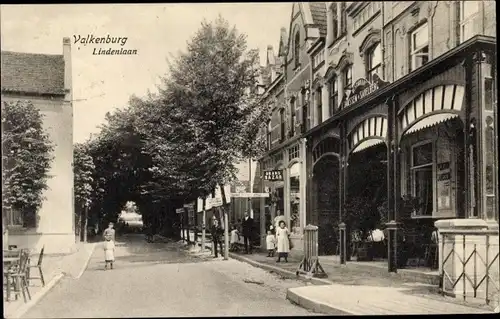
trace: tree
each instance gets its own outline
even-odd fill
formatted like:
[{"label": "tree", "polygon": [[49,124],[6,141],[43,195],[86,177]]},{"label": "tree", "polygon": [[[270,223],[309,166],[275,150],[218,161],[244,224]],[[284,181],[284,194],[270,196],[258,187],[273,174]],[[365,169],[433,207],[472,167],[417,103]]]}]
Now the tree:
[{"label": "tree", "polygon": [[[94,190],[94,182],[93,175],[95,167],[92,157],[89,154],[88,145],[79,143],[74,146],[74,161],[73,165],[74,173],[74,183],[75,209],[75,216],[78,233],[83,241],[87,242],[88,211],[92,201],[92,197]],[[83,224],[82,221],[82,212],[83,214]]]},{"label": "tree", "polygon": [[3,208],[22,212],[23,224],[26,227],[36,227],[38,222],[37,213],[44,199],[43,192],[47,187],[50,165],[53,158],[53,146],[47,133],[43,128],[42,114],[33,105],[30,101],[20,101],[13,102],[3,101],[2,106],[2,177],[3,183],[2,192],[3,196],[2,200]]}]

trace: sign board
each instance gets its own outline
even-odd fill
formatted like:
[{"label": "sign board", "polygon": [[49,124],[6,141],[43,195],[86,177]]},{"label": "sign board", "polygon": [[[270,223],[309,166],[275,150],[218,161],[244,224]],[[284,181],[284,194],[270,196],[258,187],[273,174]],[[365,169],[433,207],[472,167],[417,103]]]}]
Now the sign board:
[{"label": "sign board", "polygon": [[182,214],[184,212],[184,208],[179,208],[177,209],[176,210],[177,215],[178,214]]},{"label": "sign board", "polygon": [[353,104],[383,87],[389,83],[384,81],[375,73],[373,76],[373,81],[371,82],[363,78],[359,79],[353,84],[351,93],[346,97],[342,107],[347,107],[352,104]]},{"label": "sign board", "polygon": [[283,181],[283,170],[272,170],[270,171],[265,171],[264,174],[264,179],[270,181]]},{"label": "sign board", "polygon": [[190,226],[194,226],[195,222],[195,207],[194,203],[189,203],[191,204],[184,204],[184,208],[187,210],[188,214],[188,223]]},{"label": "sign board", "polygon": [[231,197],[239,198],[237,197],[252,198],[266,198],[270,196],[269,193],[233,193],[232,192]]},{"label": "sign board", "polygon": [[215,198],[209,198],[205,201],[207,201],[207,205],[205,206],[214,207],[218,207],[223,205],[223,203],[222,198],[217,197]]}]

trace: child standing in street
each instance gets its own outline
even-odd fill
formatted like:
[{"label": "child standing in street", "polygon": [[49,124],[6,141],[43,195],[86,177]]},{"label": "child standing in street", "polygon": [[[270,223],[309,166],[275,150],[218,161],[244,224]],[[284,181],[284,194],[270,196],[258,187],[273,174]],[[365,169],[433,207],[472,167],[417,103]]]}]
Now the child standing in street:
[{"label": "child standing in street", "polygon": [[276,246],[276,239],[271,230],[268,230],[267,233],[266,240],[266,244],[268,252],[267,258],[268,257],[273,257],[274,255],[275,250]]},{"label": "child standing in street", "polygon": [[105,236],[104,248],[105,258],[105,270],[109,269],[108,268],[108,265],[110,265],[110,268],[113,269],[113,265],[115,257],[114,258],[115,245],[111,235],[106,235],[108,236]]}]

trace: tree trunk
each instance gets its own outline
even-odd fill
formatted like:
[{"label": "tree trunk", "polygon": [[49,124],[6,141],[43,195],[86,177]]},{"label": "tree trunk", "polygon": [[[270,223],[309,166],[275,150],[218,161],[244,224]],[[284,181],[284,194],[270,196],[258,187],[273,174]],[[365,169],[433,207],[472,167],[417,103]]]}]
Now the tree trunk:
[{"label": "tree trunk", "polygon": [[227,202],[225,192],[223,184],[221,187],[220,185],[223,203],[222,210],[223,208],[224,224],[224,260],[228,260],[229,244],[228,219],[228,215],[229,205]]},{"label": "tree trunk", "polygon": [[88,227],[88,207],[85,207],[84,210],[84,219],[83,226],[84,224],[83,235],[83,240],[86,244],[87,242],[88,236],[87,231]]}]

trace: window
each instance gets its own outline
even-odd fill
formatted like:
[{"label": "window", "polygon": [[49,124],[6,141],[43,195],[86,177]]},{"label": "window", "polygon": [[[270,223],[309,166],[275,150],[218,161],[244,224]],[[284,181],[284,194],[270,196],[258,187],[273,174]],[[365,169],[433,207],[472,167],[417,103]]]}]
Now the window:
[{"label": "window", "polygon": [[367,80],[371,82],[373,81],[373,75],[376,74],[380,75],[381,63],[382,61],[381,56],[381,52],[380,43],[378,43],[368,50],[367,59]]},{"label": "window", "polygon": [[302,133],[306,132],[310,125],[309,124],[309,117],[308,110],[308,106],[305,102],[302,107]]},{"label": "window", "polygon": [[352,84],[352,65],[350,65],[346,67],[343,72],[343,95],[345,96],[349,96]]},{"label": "window", "polygon": [[322,50],[316,54],[313,58],[313,68],[315,68],[319,66],[324,59],[324,51]]},{"label": "window", "polygon": [[322,89],[320,86],[317,90],[315,95],[317,112],[317,123],[318,125],[322,123]]},{"label": "window", "polygon": [[469,0],[467,1],[460,1],[459,9],[459,28],[460,42],[463,42],[475,35],[474,24],[474,19],[478,16],[480,7],[480,1],[473,1]]},{"label": "window", "polygon": [[281,135],[280,136],[282,142],[285,138],[285,116],[284,109],[281,109],[280,112],[280,131]]},{"label": "window", "polygon": [[347,32],[347,22],[346,24],[347,19],[346,4],[345,2],[341,2],[340,7],[341,5],[340,14],[340,32],[339,37]]},{"label": "window", "polygon": [[23,216],[21,212],[17,210],[9,208],[4,208],[2,209],[6,211],[7,221],[7,225],[10,226],[24,226],[24,221]]},{"label": "window", "polygon": [[417,216],[432,216],[434,199],[433,192],[433,147],[431,142],[412,147],[412,156],[411,177],[412,181],[413,195],[418,201],[418,207],[416,213]]},{"label": "window", "polygon": [[337,110],[338,108],[338,90],[337,81],[336,77],[333,77],[329,82],[329,91],[330,95],[329,104],[329,113],[331,117]]},{"label": "window", "polygon": [[370,2],[369,4],[362,9],[362,11],[357,14],[353,19],[353,23],[354,31],[356,31],[363,26],[364,26],[367,21],[380,11],[381,7],[381,3],[379,2]]},{"label": "window", "polygon": [[483,154],[484,158],[484,170],[485,178],[484,183],[485,199],[485,219],[490,220],[499,220],[496,196],[497,174],[496,174],[498,162],[498,149],[496,141],[495,125],[496,121],[495,121],[497,109],[496,106],[496,96],[495,92],[494,81],[492,77],[487,76],[484,80],[484,103],[484,112],[485,116],[484,129],[484,144],[485,146]]},{"label": "window", "polygon": [[266,131],[267,143],[267,148],[270,149],[271,147],[272,138],[271,134],[272,130],[271,125],[271,121],[270,119],[267,123]]},{"label": "window", "polygon": [[291,99],[290,108],[291,120],[290,135],[294,137],[295,131],[296,120],[295,107],[296,102],[295,98],[293,98]]},{"label": "window", "polygon": [[411,33],[411,49],[410,53],[411,61],[410,72],[420,67],[425,64],[429,61],[429,37],[428,26],[426,22],[425,24],[420,27]]},{"label": "window", "polygon": [[298,30],[295,35],[294,44],[294,50],[295,68],[298,68],[300,64],[300,34]]},{"label": "window", "polygon": [[337,3],[333,3],[331,6],[333,20],[332,23],[332,38],[334,41],[337,37],[338,31],[338,22],[337,7]]}]

